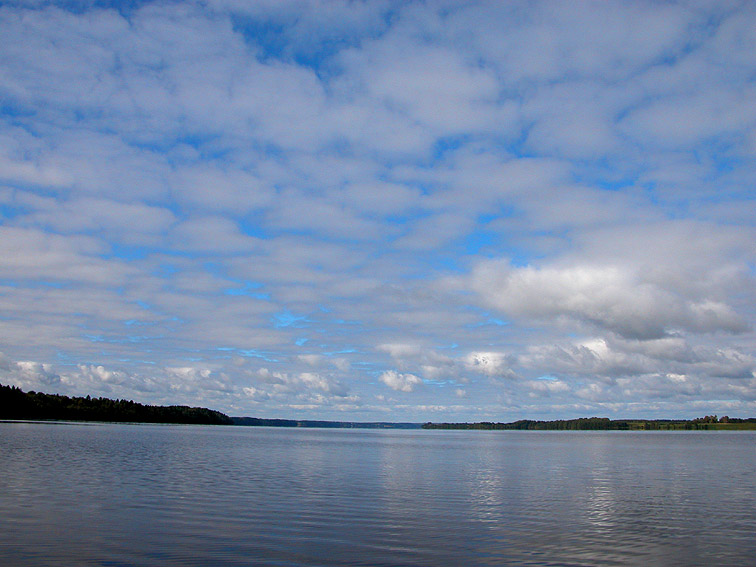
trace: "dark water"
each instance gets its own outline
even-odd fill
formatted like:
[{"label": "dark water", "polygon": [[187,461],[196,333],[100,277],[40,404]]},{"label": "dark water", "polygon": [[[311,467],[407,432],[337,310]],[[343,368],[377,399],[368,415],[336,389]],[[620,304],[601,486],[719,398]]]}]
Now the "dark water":
[{"label": "dark water", "polygon": [[176,426],[0,423],[0,566],[97,565],[295,566],[334,565],[410,566],[415,565],[756,565],[756,434],[750,432],[644,433],[320,430]]}]

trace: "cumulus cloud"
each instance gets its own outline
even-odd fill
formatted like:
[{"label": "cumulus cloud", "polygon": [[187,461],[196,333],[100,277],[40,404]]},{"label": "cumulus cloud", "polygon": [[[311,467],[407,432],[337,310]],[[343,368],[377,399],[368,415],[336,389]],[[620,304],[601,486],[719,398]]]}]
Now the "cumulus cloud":
[{"label": "cumulus cloud", "polygon": [[423,383],[420,378],[412,374],[407,374],[399,373],[393,370],[389,370],[384,372],[380,375],[379,380],[393,390],[404,392],[413,392],[417,386]]},{"label": "cumulus cloud", "polygon": [[278,394],[299,393],[305,393],[313,391],[318,391],[334,395],[340,397],[345,397],[348,393],[348,389],[336,379],[318,373],[308,372],[303,372],[296,374],[291,374],[275,371],[271,371],[267,368],[261,368],[257,372],[260,382],[266,384],[270,385],[271,391]]},{"label": "cumulus cloud", "polygon": [[559,380],[541,382],[549,387],[567,381],[581,385],[582,395],[595,399],[608,392],[616,396],[640,397],[643,392],[656,391],[660,396],[663,391],[665,397],[700,392],[706,389],[721,391],[736,382],[747,388],[756,373],[756,359],[750,354],[734,348],[714,348],[703,345],[688,345],[681,339],[663,339],[650,341],[646,344],[621,340],[588,339],[570,344],[531,346],[528,353],[518,356],[518,361],[523,367],[560,376]]},{"label": "cumulus cloud", "polygon": [[15,362],[10,360],[3,355],[1,360],[4,379],[9,381],[13,385],[26,389],[39,390],[50,388],[57,389],[61,383],[61,376],[55,372],[51,364],[32,361],[21,361]]},{"label": "cumulus cloud", "polygon": [[[120,369],[107,368],[103,365],[79,364],[72,367],[34,361],[15,361],[0,353],[0,382],[17,386],[25,390],[74,395],[97,395],[111,397],[138,398],[144,401],[151,395],[155,395],[165,403],[178,403],[176,397],[171,397],[171,391],[176,389],[170,381],[170,376],[175,375],[175,369],[161,369],[156,372],[159,376],[151,376],[139,373],[127,372]],[[196,385],[192,393],[198,394],[204,391],[204,383],[201,388]]]},{"label": "cumulus cloud", "polygon": [[496,352],[471,352],[464,357],[463,361],[466,368],[489,377],[513,378],[517,376],[511,367],[514,362],[513,357],[504,353]]},{"label": "cumulus cloud", "polygon": [[727,304],[707,298],[685,298],[658,283],[646,280],[642,274],[614,265],[538,269],[533,267],[514,268],[503,262],[488,262],[478,266],[472,276],[472,286],[488,304],[514,316],[553,319],[565,318],[590,324],[628,338],[650,339],[663,337],[676,330],[699,332],[727,331],[733,333],[744,332],[749,325]]},{"label": "cumulus cloud", "polygon": [[429,346],[415,343],[387,343],[376,346],[377,351],[388,353],[393,361],[401,369],[412,369],[416,371],[422,371],[423,376],[429,379],[433,379],[455,375],[455,361],[450,357]]}]

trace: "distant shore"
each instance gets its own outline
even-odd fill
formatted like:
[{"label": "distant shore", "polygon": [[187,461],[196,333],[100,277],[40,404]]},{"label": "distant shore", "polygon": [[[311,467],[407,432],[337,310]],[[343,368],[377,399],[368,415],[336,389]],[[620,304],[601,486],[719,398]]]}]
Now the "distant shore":
[{"label": "distant shore", "polygon": [[361,422],[339,421],[308,420],[272,419],[266,418],[244,417],[232,417],[233,425],[241,426],[264,427],[313,428],[350,429],[419,429],[423,427],[423,423],[395,422]]},{"label": "distant shore", "polygon": [[658,419],[654,420],[634,419],[615,419],[596,417],[549,421],[521,420],[506,423],[496,422],[456,423],[366,422],[280,419],[248,417],[232,417],[220,412],[201,407],[144,405],[128,400],[114,400],[106,398],[77,397],[21,391],[18,387],[0,385],[0,420],[129,422],[220,425],[264,427],[353,429],[418,429],[449,430],[603,430],[619,431],[682,430],[756,430],[756,418],[738,418],[711,416],[687,420]]},{"label": "distant shore", "polygon": [[715,415],[689,420],[681,420],[659,419],[654,420],[634,419],[621,419],[615,420],[597,417],[547,421],[523,420],[507,423],[480,422],[476,423],[427,423],[423,425],[424,429],[486,430],[534,430],[538,431],[557,430],[635,431],[645,431],[662,430],[666,431],[685,430],[756,430],[756,418],[732,418],[725,416],[720,418]]}]

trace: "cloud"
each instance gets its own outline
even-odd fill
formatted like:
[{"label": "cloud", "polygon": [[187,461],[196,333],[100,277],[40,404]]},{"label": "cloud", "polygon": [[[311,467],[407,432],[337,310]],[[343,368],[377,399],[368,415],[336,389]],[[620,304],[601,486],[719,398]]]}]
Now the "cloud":
[{"label": "cloud", "polygon": [[545,395],[547,396],[553,393],[559,393],[568,392],[570,389],[569,385],[564,381],[556,379],[545,379],[540,380],[535,380],[527,382],[527,387],[536,395]]},{"label": "cloud", "polygon": [[[756,115],[752,107],[756,10],[751,4],[593,3],[565,6],[542,2],[440,4],[421,2],[246,2],[216,0],[107,6],[9,3],[0,8],[0,61],[0,334],[7,357],[3,373],[34,388],[208,405],[241,415],[253,412],[271,417],[386,417],[423,421],[425,411],[462,420],[599,412],[721,413],[716,404],[752,412],[756,303],[753,200]],[[414,395],[379,398],[388,386]],[[280,314],[289,314],[298,324],[281,326]]]},{"label": "cloud", "polygon": [[308,372],[302,372],[297,374],[293,374],[271,371],[266,368],[262,368],[257,371],[257,376],[261,383],[269,384],[274,395],[289,394],[293,393],[296,394],[309,393],[313,391],[318,391],[331,394],[338,397],[346,397],[348,393],[348,388],[333,378],[318,373]]},{"label": "cloud", "polygon": [[63,236],[38,229],[7,226],[0,226],[0,277],[16,280],[54,281],[64,281],[100,285],[114,284],[125,279],[134,273],[133,268],[118,260],[109,260],[102,258],[109,253],[108,246],[97,238],[81,235]]},{"label": "cloud", "polygon": [[396,359],[400,359],[409,356],[416,356],[422,354],[424,349],[420,346],[415,344],[389,343],[386,344],[378,345],[377,350],[386,352]]},{"label": "cloud", "polygon": [[405,374],[399,373],[393,370],[389,370],[384,372],[380,375],[379,380],[393,390],[404,392],[413,392],[417,386],[423,383],[421,379],[412,374]]},{"label": "cloud", "polygon": [[513,268],[502,262],[488,262],[477,267],[472,276],[472,287],[480,294],[486,303],[513,316],[553,319],[565,318],[592,325],[628,338],[651,339],[663,337],[676,330],[680,330],[702,333],[721,331],[736,333],[747,331],[749,325],[727,304],[707,298],[684,298],[657,282],[648,281],[643,275],[613,265],[539,269],[533,267]]},{"label": "cloud", "polygon": [[5,381],[6,379],[12,384],[24,389],[39,390],[41,389],[58,388],[61,382],[61,377],[55,373],[51,364],[28,361],[24,361],[14,362],[3,355],[0,359],[0,368],[3,372]]},{"label": "cloud", "polygon": [[355,69],[355,74],[363,79],[367,97],[375,99],[395,112],[409,117],[414,121],[433,130],[436,134],[447,135],[492,128],[491,115],[496,116],[500,112],[494,103],[498,97],[498,85],[495,76],[490,70],[463,59],[457,51],[431,46],[421,46],[414,42],[408,45],[408,38],[398,37],[366,44],[359,53],[351,52],[344,56],[346,68]]},{"label": "cloud", "polygon": [[416,372],[420,372],[426,379],[456,378],[458,374],[455,361],[450,357],[441,353],[426,345],[399,343],[388,343],[379,345],[376,350],[390,354],[393,363],[401,369],[410,369]]},{"label": "cloud", "polygon": [[166,208],[149,206],[139,203],[122,203],[107,200],[87,198],[60,203],[54,199],[31,199],[29,195],[25,195],[25,203],[20,196],[14,203],[23,206],[27,204],[33,206],[36,212],[25,219],[25,224],[40,225],[62,233],[78,233],[92,231],[102,234],[107,234],[133,244],[155,243],[156,238],[167,231],[175,221],[175,216]]},{"label": "cloud", "polygon": [[210,253],[226,253],[230,254],[251,251],[260,247],[259,241],[255,238],[243,234],[235,222],[223,217],[210,216],[190,219],[176,226],[170,237],[174,242],[174,248]]},{"label": "cloud", "polygon": [[516,374],[511,367],[514,362],[513,358],[505,353],[493,352],[471,352],[465,356],[464,363],[466,368],[489,377],[508,378],[515,378]]},{"label": "cloud", "polygon": [[661,383],[669,395],[686,391],[694,386],[700,389],[707,387],[723,388],[723,382],[738,382],[749,383],[756,371],[756,358],[738,349],[688,345],[681,339],[663,339],[648,341],[637,341],[591,339],[569,344],[531,346],[528,353],[519,356],[518,361],[523,367],[554,374],[577,383],[595,382],[600,387],[622,384],[624,395],[637,397],[652,384]]}]

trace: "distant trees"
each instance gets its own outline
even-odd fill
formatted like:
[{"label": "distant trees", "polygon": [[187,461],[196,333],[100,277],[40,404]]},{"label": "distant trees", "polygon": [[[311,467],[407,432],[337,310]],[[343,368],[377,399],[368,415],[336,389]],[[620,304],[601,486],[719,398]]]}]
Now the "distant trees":
[{"label": "distant trees", "polygon": [[708,416],[697,418],[691,421],[695,423],[740,423],[749,422],[752,418],[745,419],[737,418],[731,418],[726,415],[719,418],[715,415]]},{"label": "distant trees", "polygon": [[726,415],[719,418],[715,415],[709,416],[708,415],[701,418],[692,419],[692,423],[697,424],[745,424],[756,423],[756,418],[732,418]]},{"label": "distant trees", "polygon": [[547,421],[523,420],[507,423],[479,422],[475,423],[425,423],[422,428],[429,429],[469,429],[492,430],[679,430],[734,429],[756,429],[756,418],[731,418],[727,416],[719,418],[715,415],[689,420],[616,420],[596,417]]},{"label": "distant trees", "polygon": [[183,406],[160,406],[144,405],[128,400],[114,400],[106,398],[72,397],[39,393],[32,391],[26,393],[16,387],[0,385],[0,419],[59,420],[127,422],[231,425],[231,418],[220,412],[204,408]]},{"label": "distant trees", "polygon": [[423,427],[427,429],[469,429],[492,430],[613,430],[630,429],[629,423],[625,421],[612,421],[607,418],[592,417],[567,420],[540,421],[534,420],[520,420],[508,423],[481,422],[475,423],[426,423]]},{"label": "distant trees", "polygon": [[[718,423],[719,421],[717,415],[713,415],[711,416],[707,415],[702,418],[696,418],[691,421],[694,423]],[[725,419],[729,420],[730,419],[725,416]]]}]

